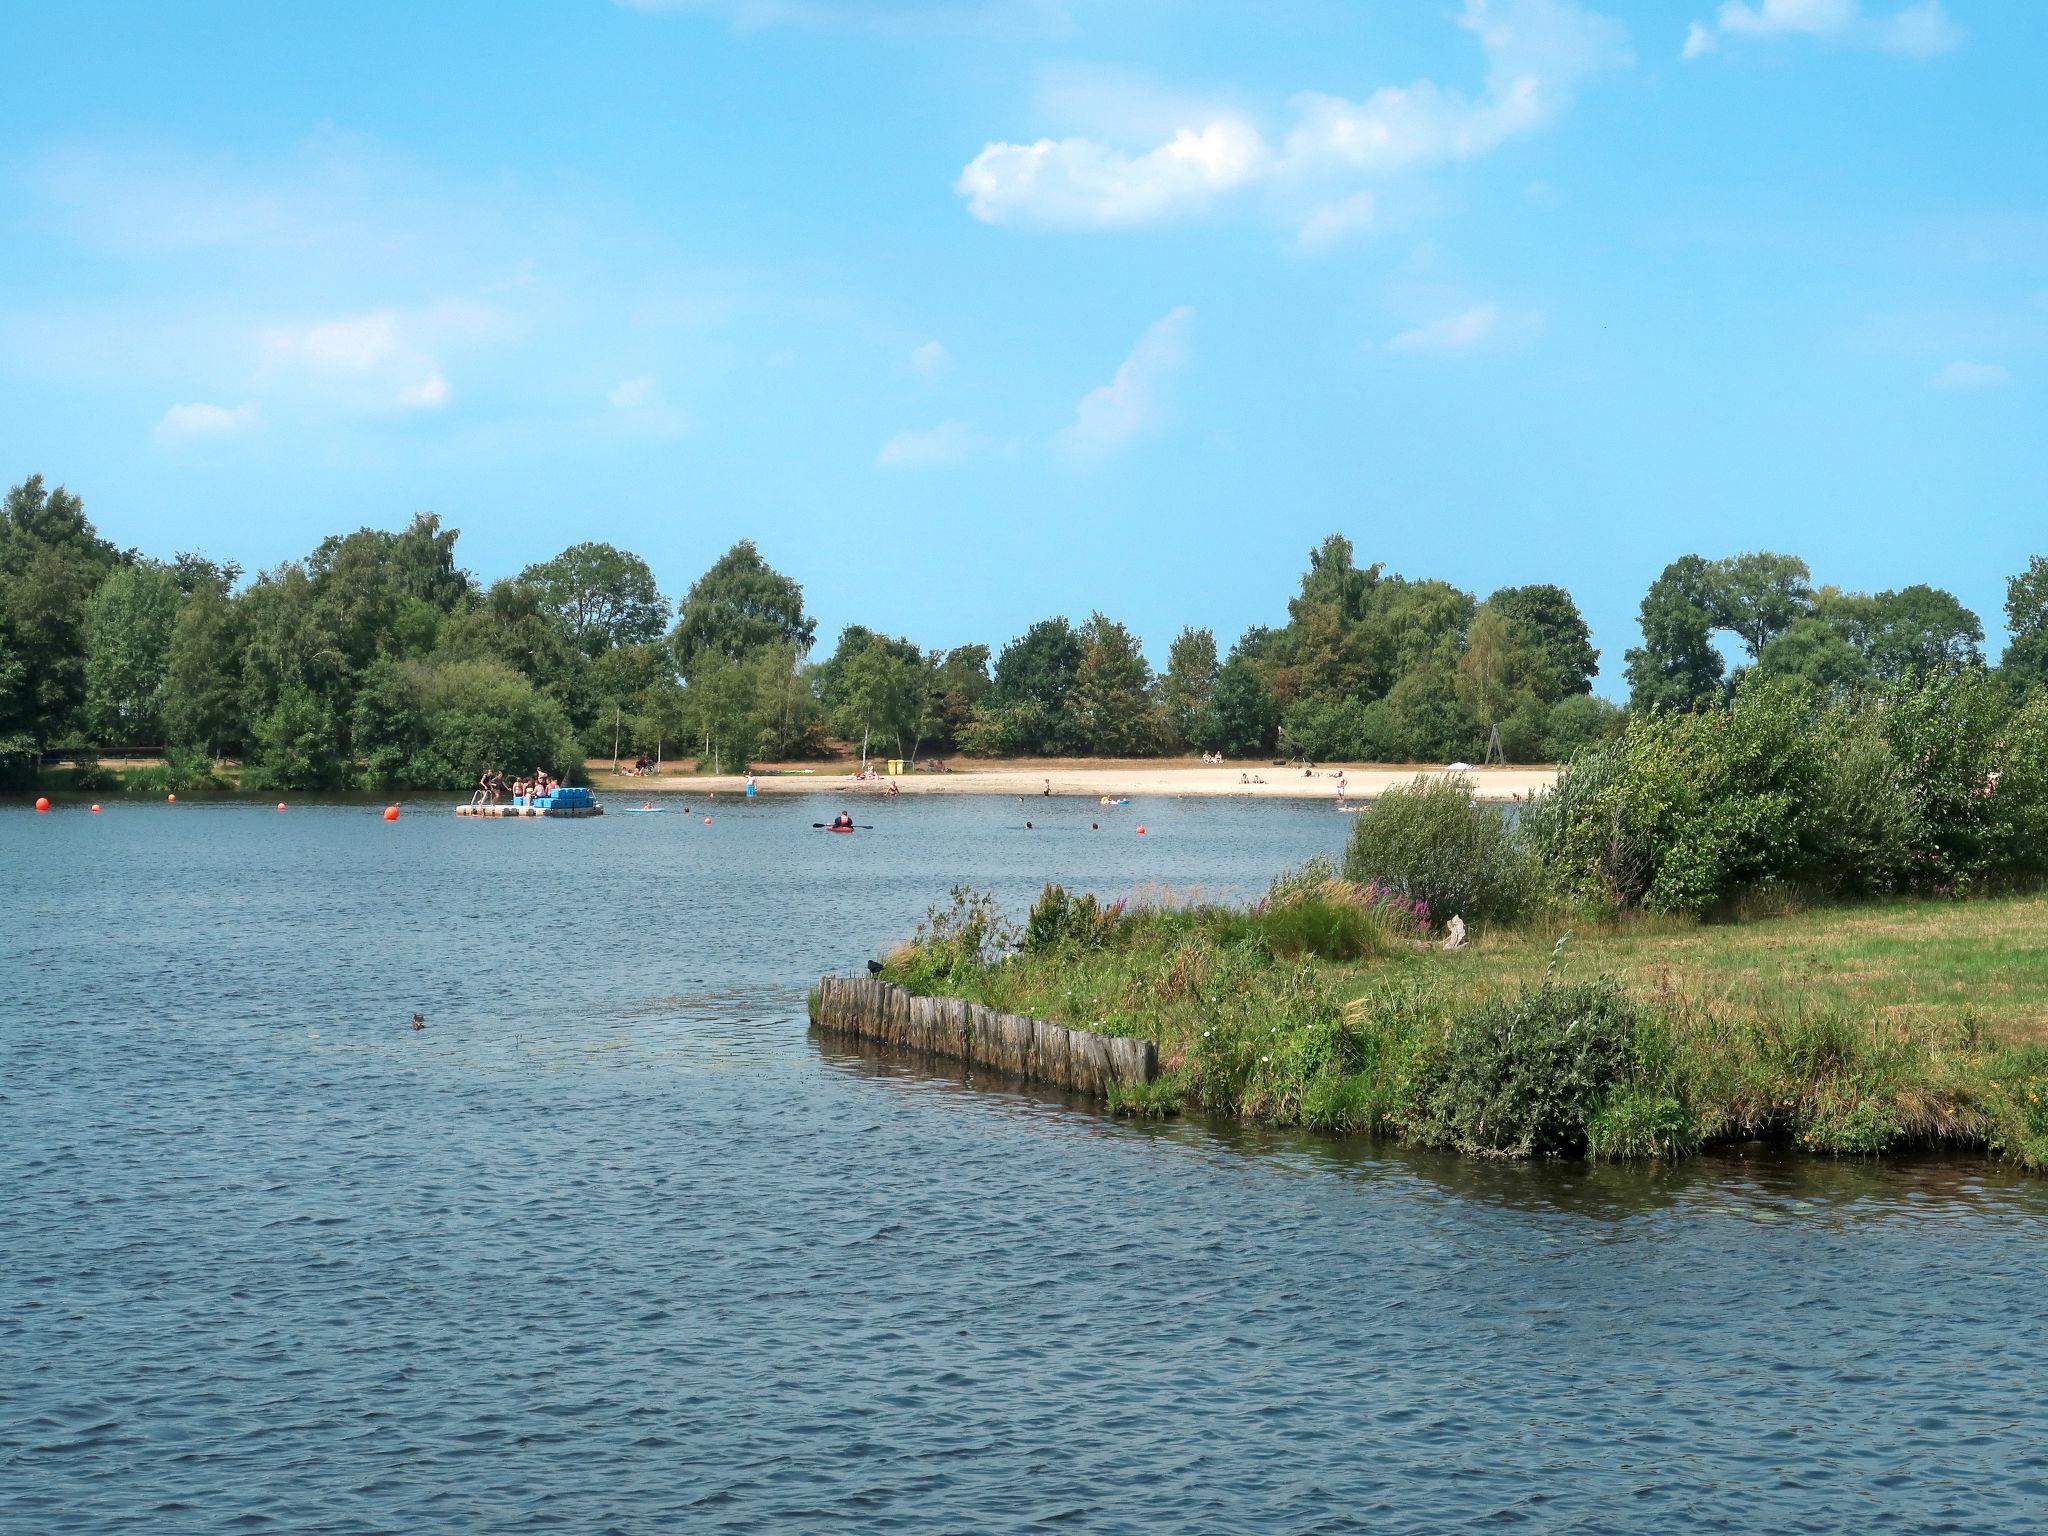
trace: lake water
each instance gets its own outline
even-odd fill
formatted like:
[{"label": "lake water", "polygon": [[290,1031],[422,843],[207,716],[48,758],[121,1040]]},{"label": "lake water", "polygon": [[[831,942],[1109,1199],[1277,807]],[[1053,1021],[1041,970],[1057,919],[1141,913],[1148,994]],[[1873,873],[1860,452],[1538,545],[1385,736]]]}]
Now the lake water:
[{"label": "lake water", "polygon": [[810,797],[565,823],[463,823],[424,801],[390,825],[365,805],[0,807],[0,1174],[0,1531],[494,1531],[2030,1531],[2048,1529],[2048,1187],[1971,1161],[1874,1165],[1714,1157],[1673,1170],[1506,1166],[1188,1122],[1142,1127],[919,1063],[868,1058],[808,1031],[803,998],[821,971],[857,969],[957,880],[993,888],[1018,911],[1048,877],[1117,894],[1149,881],[1252,894],[1281,866],[1340,846],[1348,821],[1326,806],[935,799],[857,807],[877,831],[839,838],[810,829],[838,803]]}]

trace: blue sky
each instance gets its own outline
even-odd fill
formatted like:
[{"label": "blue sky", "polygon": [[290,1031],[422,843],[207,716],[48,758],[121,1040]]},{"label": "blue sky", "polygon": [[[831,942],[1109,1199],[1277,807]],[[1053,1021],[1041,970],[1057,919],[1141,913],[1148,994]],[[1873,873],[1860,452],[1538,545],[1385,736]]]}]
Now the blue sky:
[{"label": "blue sky", "polygon": [[1997,644],[2004,578],[2048,546],[2048,207],[2047,6],[1974,0],[1741,0],[1581,6],[1565,0],[698,0],[350,6],[76,4],[14,9],[0,120],[0,474],[65,481],[117,542],[275,564],[331,532],[438,510],[486,578],[597,537],[643,553],[673,596],[738,536],[802,579],[825,636],[857,620],[937,645],[1006,640],[1046,613],[1104,610],[1136,627],[1157,659],[1183,622],[1211,624],[1226,645],[1249,623],[1280,620],[1311,544],[1341,529],[1365,559],[1472,588],[1555,580],[1574,591],[1593,626],[1613,693],[1645,586],[1674,555],[1784,548],[1851,589],[1934,581],[1978,610]]}]

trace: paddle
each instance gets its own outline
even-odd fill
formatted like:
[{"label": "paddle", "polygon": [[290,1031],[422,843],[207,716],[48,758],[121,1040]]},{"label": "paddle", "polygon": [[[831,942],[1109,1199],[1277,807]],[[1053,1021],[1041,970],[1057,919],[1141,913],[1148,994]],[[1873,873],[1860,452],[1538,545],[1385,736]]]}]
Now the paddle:
[{"label": "paddle", "polygon": [[[859,830],[875,830],[874,825],[862,824],[848,824],[851,828]],[[833,824],[821,823],[812,823],[813,829],[831,829]]]}]

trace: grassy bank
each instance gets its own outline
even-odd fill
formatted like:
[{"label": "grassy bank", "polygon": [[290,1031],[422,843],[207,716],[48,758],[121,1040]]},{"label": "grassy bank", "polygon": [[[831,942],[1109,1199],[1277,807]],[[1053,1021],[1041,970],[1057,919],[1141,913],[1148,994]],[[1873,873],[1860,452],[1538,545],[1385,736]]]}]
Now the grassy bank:
[{"label": "grassy bank", "polygon": [[1866,1155],[1917,1147],[1984,1149],[2037,1169],[2048,1163],[2048,897],[1887,902],[1710,924],[1655,916],[1567,929],[1540,921],[1482,931],[1462,950],[1444,951],[1405,900],[1314,871],[1284,880],[1251,910],[1153,900],[1124,908],[1051,893],[1019,927],[962,892],[886,962],[889,976],[908,985],[1107,1033],[1151,1035],[1162,1045],[1161,1081],[1117,1105],[1128,1113],[1171,1113],[1191,1107],[1267,1123],[1370,1132],[1463,1150],[1510,1155],[1675,1156],[1708,1144],[1759,1139],[1825,1154]]}]

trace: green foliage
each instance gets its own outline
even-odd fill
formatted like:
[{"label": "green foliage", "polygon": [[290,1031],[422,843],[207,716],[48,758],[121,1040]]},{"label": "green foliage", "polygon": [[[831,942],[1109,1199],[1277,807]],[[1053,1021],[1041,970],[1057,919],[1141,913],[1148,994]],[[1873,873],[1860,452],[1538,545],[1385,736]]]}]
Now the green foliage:
[{"label": "green foliage", "polygon": [[1650,587],[1638,612],[1644,644],[1625,653],[1631,712],[1692,709],[1719,697],[1725,664],[1711,641],[1717,613],[1716,577],[1710,564],[1692,553],[1669,564]]},{"label": "green foliage", "polygon": [[1699,915],[1769,882],[1842,897],[1908,890],[1962,893],[1981,883],[2034,877],[2045,869],[2038,836],[2048,821],[2048,749],[2040,743],[2048,716],[2033,704],[2017,712],[2007,692],[1981,671],[1970,670],[1893,685],[1863,700],[1843,700],[1782,680],[1747,677],[1726,709],[1688,715],[1634,714],[1620,740],[1580,756],[1524,820],[1552,878],[1572,898],[1613,909],[1635,907]]},{"label": "green foliage", "polygon": [[395,662],[384,658],[366,673],[355,704],[354,740],[365,761],[364,778],[371,785],[467,790],[491,767],[522,775],[540,767],[566,783],[580,776],[583,754],[561,706],[504,663],[487,661],[439,662]]},{"label": "green foliage", "polygon": [[161,742],[163,690],[172,634],[182,596],[175,574],[167,567],[149,563],[119,566],[101,583],[88,608],[85,672],[88,721],[99,740],[128,744]]},{"label": "green foliage", "polygon": [[1357,885],[1386,887],[1424,905],[1423,921],[1440,924],[1456,914],[1473,923],[1511,920],[1531,899],[1534,870],[1516,830],[1500,806],[1473,801],[1470,783],[1461,777],[1417,778],[1410,785],[1391,790],[1355,817],[1344,860],[1344,876]]},{"label": "green foliage", "polygon": [[1417,1129],[1423,1139],[1469,1151],[1522,1156],[1572,1154],[1587,1151],[1596,1117],[1609,1147],[1635,1146],[1643,1116],[1635,1108],[1601,1117],[1610,1096],[1633,1075],[1638,1020],[1634,1007],[1612,981],[1579,984],[1548,983],[1480,1007],[1452,1022],[1423,1100],[1425,1117]]},{"label": "green foliage", "polygon": [[245,771],[244,782],[253,788],[294,790],[329,789],[345,785],[349,767],[337,748],[337,730],[332,710],[327,702],[300,684],[287,683],[279,690],[275,703],[253,726],[253,759]]},{"label": "green foliage", "polygon": [[945,905],[932,905],[910,941],[891,955],[892,976],[917,991],[928,992],[958,985],[977,972],[985,972],[998,958],[1016,948],[1020,938],[1013,924],[1006,920],[994,895],[955,884]]},{"label": "green foliage", "polygon": [[680,605],[678,622],[669,638],[679,671],[693,681],[702,659],[713,655],[736,662],[770,644],[792,644],[800,656],[808,652],[815,637],[815,622],[804,610],[802,586],[769,566],[750,540],[740,540],[690,587]]},{"label": "green foliage", "polygon": [[1221,669],[1214,634],[1207,628],[1185,627],[1169,647],[1167,671],[1160,684],[1160,701],[1165,729],[1171,742],[1180,749],[1217,750],[1223,745],[1222,728],[1215,709],[1215,693]]},{"label": "green foliage", "polygon": [[1119,913],[1100,906],[1092,892],[1073,898],[1062,885],[1048,882],[1028,915],[1022,940],[1022,950],[1028,954],[1042,953],[1059,945],[1100,946],[1114,941]]},{"label": "green foliage", "polygon": [[652,572],[641,557],[606,543],[585,542],[571,546],[551,560],[525,568],[518,579],[536,589],[544,606],[555,616],[570,641],[586,656],[597,657],[616,647],[649,644],[663,633],[669,605],[659,592]]}]

